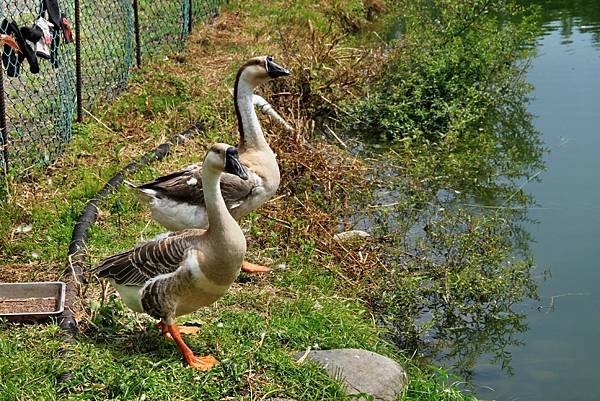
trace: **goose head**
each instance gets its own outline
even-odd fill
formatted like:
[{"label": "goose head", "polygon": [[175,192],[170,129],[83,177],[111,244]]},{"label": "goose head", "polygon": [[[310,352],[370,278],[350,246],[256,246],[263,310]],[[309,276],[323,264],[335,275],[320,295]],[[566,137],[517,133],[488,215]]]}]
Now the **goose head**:
[{"label": "goose head", "polygon": [[212,146],[207,153],[204,160],[203,168],[217,175],[223,172],[229,173],[237,176],[244,180],[248,180],[248,176],[238,157],[238,152],[236,148],[227,144],[221,143],[217,143]]},{"label": "goose head", "polygon": [[275,62],[272,56],[258,56],[250,59],[239,69],[237,79],[238,82],[244,82],[248,84],[253,88],[255,88],[260,85],[271,80],[290,75],[290,71]]}]

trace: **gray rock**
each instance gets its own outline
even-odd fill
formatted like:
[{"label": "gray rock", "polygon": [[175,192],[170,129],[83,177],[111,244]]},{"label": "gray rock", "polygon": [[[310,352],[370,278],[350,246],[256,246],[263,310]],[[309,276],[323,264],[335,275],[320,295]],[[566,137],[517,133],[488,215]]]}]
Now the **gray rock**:
[{"label": "gray rock", "polygon": [[[311,351],[306,358],[324,367],[330,376],[340,379],[344,382],[346,393],[350,395],[355,394],[367,394],[373,396],[376,401],[395,401],[401,392],[406,380],[406,375],[402,367],[396,362],[391,359],[375,353],[360,349],[335,349],[331,350]],[[301,359],[305,354],[301,352],[296,355],[296,360]]]},{"label": "gray rock", "polygon": [[333,237],[334,240],[344,242],[350,241],[358,239],[365,239],[371,236],[370,234],[364,231],[360,230],[351,230],[349,231],[343,232],[335,234]]}]

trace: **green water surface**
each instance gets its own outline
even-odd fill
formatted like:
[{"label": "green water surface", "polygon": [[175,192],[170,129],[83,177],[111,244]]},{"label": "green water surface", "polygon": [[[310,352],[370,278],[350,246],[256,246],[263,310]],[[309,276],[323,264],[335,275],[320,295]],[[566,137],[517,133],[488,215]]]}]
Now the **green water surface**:
[{"label": "green water surface", "polygon": [[[528,183],[526,188],[540,206],[529,211],[529,217],[538,221],[526,227],[535,241],[531,246],[538,268],[540,301],[528,301],[516,307],[527,315],[528,330],[520,335],[521,345],[506,348],[510,368],[503,368],[489,356],[482,357],[472,376],[476,393],[481,399],[551,401],[600,400],[600,0],[549,0],[530,2],[542,5],[544,34],[538,38],[538,53],[527,78],[535,87],[529,110],[535,117],[535,124],[550,151],[545,158],[546,170],[540,174],[541,181]],[[544,276],[543,270],[547,270],[552,274]]]}]

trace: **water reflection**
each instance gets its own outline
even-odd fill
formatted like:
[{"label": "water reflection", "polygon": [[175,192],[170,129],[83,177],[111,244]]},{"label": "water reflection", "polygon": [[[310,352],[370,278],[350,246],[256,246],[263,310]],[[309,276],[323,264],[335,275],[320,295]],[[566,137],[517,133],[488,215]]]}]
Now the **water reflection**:
[{"label": "water reflection", "polygon": [[[468,379],[485,353],[506,372],[511,373],[511,349],[522,345],[523,333],[528,330],[526,313],[516,306],[525,300],[536,297],[536,280],[532,275],[534,264],[530,251],[531,237],[523,225],[528,222],[527,208],[535,204],[535,200],[524,191],[527,183],[537,180],[544,167],[543,158],[545,149],[533,122],[534,118],[527,108],[529,89],[525,83],[524,72],[519,71],[495,100],[493,109],[486,110],[485,118],[470,126],[466,126],[457,146],[446,153],[440,152],[447,159],[433,160],[434,167],[421,165],[428,155],[414,154],[419,150],[411,149],[407,152],[403,143],[390,143],[378,146],[377,153],[381,162],[377,169],[380,189],[360,216],[354,216],[357,227],[369,229],[385,240],[391,269],[383,273],[383,283],[372,301],[379,312],[380,323],[389,329],[389,339],[403,349],[416,352],[421,357],[454,367],[455,372]],[[470,161],[457,169],[447,161],[456,155]],[[495,145],[486,147],[485,157],[476,153],[481,149],[473,137]]]},{"label": "water reflection", "polygon": [[541,7],[543,24],[542,27],[547,34],[555,31],[559,31],[562,39],[561,43],[567,45],[573,43],[572,38],[574,32],[589,34],[594,47],[600,48],[600,2],[593,0],[539,0],[525,1],[521,0],[520,3],[524,5],[537,5]]},{"label": "water reflection", "polygon": [[[395,152],[393,144],[378,146],[377,153],[382,163],[377,167],[380,189],[360,215],[354,215],[354,223],[359,228],[372,230],[387,241],[389,256],[388,265],[395,267],[392,273],[386,272],[386,287],[381,289],[383,295],[374,301],[380,312],[380,323],[390,329],[389,340],[403,349],[416,352],[419,356],[452,367],[454,372],[468,379],[482,354],[491,354],[495,363],[510,374],[511,354],[506,349],[522,345],[521,334],[527,330],[526,314],[514,307],[524,299],[536,296],[536,282],[532,276],[533,262],[529,248],[531,237],[522,224],[528,222],[527,209],[535,201],[523,191],[524,184],[535,179],[543,168],[544,148],[527,107],[527,90],[516,90],[496,105],[480,129],[488,131],[497,145],[495,155],[487,160],[488,165],[482,169],[479,186],[461,186],[461,180],[448,177],[441,172],[439,177],[426,177],[424,182],[409,172],[410,168],[391,163],[390,152]],[[507,279],[497,280],[501,274]]]},{"label": "water reflection", "polygon": [[[545,150],[530,110],[531,103],[524,92],[505,98],[489,117],[485,130],[494,133],[498,151],[482,168],[480,185],[469,186],[445,176],[445,170],[425,178],[410,170],[418,166],[407,161],[392,164],[394,145],[379,145],[377,151],[382,162],[378,167],[380,190],[354,222],[362,228],[377,231],[389,249],[391,270],[385,273],[385,282],[374,297],[374,306],[379,309],[380,323],[389,329],[389,338],[400,347],[454,368],[455,372],[474,382],[483,398],[536,400],[597,399],[596,389],[598,348],[593,345],[599,327],[590,317],[597,313],[598,298],[591,289],[597,281],[597,229],[600,217],[589,208],[566,212],[566,208],[577,208],[577,196],[587,204],[597,199],[596,173],[598,141],[596,112],[590,119],[590,110],[598,105],[598,49],[600,45],[600,1],[523,1],[525,5],[537,4],[542,7],[542,46],[540,54],[547,66],[537,73],[538,90],[533,94],[547,100],[534,102],[545,113],[545,121],[535,120],[536,125],[556,136],[545,138],[551,146],[561,138],[561,146],[571,150],[567,158],[562,148],[551,173],[543,173]],[[553,179],[553,191],[543,190],[545,210],[562,203],[562,210],[544,215],[542,209],[531,210],[536,201],[524,191],[543,186],[532,183],[543,176],[545,180]],[[516,278],[490,290],[472,277],[462,268],[465,264],[480,265],[484,281],[513,274]],[[546,241],[540,268],[533,277],[532,237],[529,231]],[[533,216],[551,221],[553,229],[543,234],[530,220]],[[505,253],[494,253],[484,246],[491,237],[500,238],[493,249],[504,249]],[[542,277],[547,266],[555,270],[555,277],[545,283]],[[546,291],[541,301],[533,301],[539,284]],[[560,295],[562,311],[554,308],[555,297]],[[465,280],[445,280],[450,274]],[[565,136],[576,139],[566,147]],[[485,392],[489,385],[496,392]],[[472,261],[464,255],[474,255]]]},{"label": "water reflection", "polygon": [[[444,300],[436,300],[433,305],[438,305],[438,310],[428,307],[420,310],[419,328],[413,331],[412,344],[406,340],[411,337],[406,335],[395,337],[399,344],[405,346],[409,344],[429,357],[453,366],[456,372],[469,379],[475,374],[481,379],[495,371],[488,363],[500,368],[510,375],[514,372],[511,363],[514,352],[527,343],[528,315],[537,313],[535,308],[527,308],[518,304],[534,293],[537,283],[532,276],[516,283],[523,288],[511,296],[500,300],[500,305],[488,305],[472,314],[461,314],[444,304]],[[491,207],[498,218],[507,222],[514,254],[519,255],[524,263],[533,263],[530,248],[532,238],[524,227],[531,227],[527,210],[520,207],[532,206],[534,200],[520,190],[533,176],[535,180],[543,169],[542,153],[543,145],[534,124],[526,99],[521,98],[506,103],[490,121],[498,135],[497,140],[501,147],[515,150],[509,153],[499,153],[499,158],[490,163],[500,163],[500,170],[508,174],[492,184],[470,189],[465,187],[460,195],[436,204],[429,209],[429,213],[441,207],[458,215],[462,212],[465,204]],[[543,28],[546,34],[553,32],[559,33],[562,45],[567,45],[572,52],[575,35],[585,34],[594,48],[600,48],[600,1],[535,1],[525,3],[543,5]],[[548,391],[539,390],[531,400],[552,397]],[[474,213],[488,214],[490,209],[480,208]],[[418,234],[428,242],[430,236],[426,231]],[[554,374],[552,381],[558,385],[562,382]],[[575,48],[581,49],[582,43],[580,38]],[[508,167],[509,163],[519,167],[514,170]],[[521,350],[526,355],[530,355],[531,351]],[[521,369],[521,374],[532,374]],[[440,258],[439,253],[432,258]],[[506,388],[513,387],[507,383]]]},{"label": "water reflection", "polygon": [[548,170],[542,174],[543,182],[530,185],[529,189],[545,209],[530,210],[528,215],[540,220],[538,225],[528,227],[538,242],[531,245],[538,264],[551,267],[552,275],[547,281],[538,280],[542,301],[521,307],[527,315],[528,330],[517,338],[525,342],[525,347],[508,347],[507,351],[512,352],[512,366],[516,375],[511,377],[501,374],[497,368],[487,363],[485,354],[476,364],[474,383],[482,387],[478,392],[481,398],[533,400],[590,400],[599,398],[595,384],[599,377],[596,367],[599,353],[596,343],[599,326],[595,317],[600,301],[596,286],[599,276],[597,265],[597,232],[600,216],[590,205],[598,202],[598,187],[589,183],[597,181],[598,164],[597,151],[599,144],[597,129],[599,121],[597,113],[600,89],[600,2],[596,0],[564,1],[538,1],[522,2],[541,6],[543,35],[538,41],[539,54],[528,77],[536,87],[529,109],[539,116],[534,123],[543,133],[543,138],[553,149],[546,158]]}]

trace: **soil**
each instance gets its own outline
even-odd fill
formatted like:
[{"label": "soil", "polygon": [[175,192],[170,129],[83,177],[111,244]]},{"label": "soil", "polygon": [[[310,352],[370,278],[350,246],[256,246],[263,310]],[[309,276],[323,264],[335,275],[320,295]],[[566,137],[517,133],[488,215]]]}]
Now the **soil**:
[{"label": "soil", "polygon": [[11,313],[22,313],[45,312],[51,312],[56,311],[56,299],[51,297],[47,298],[20,298],[16,299],[6,298],[0,298],[0,314]]}]

